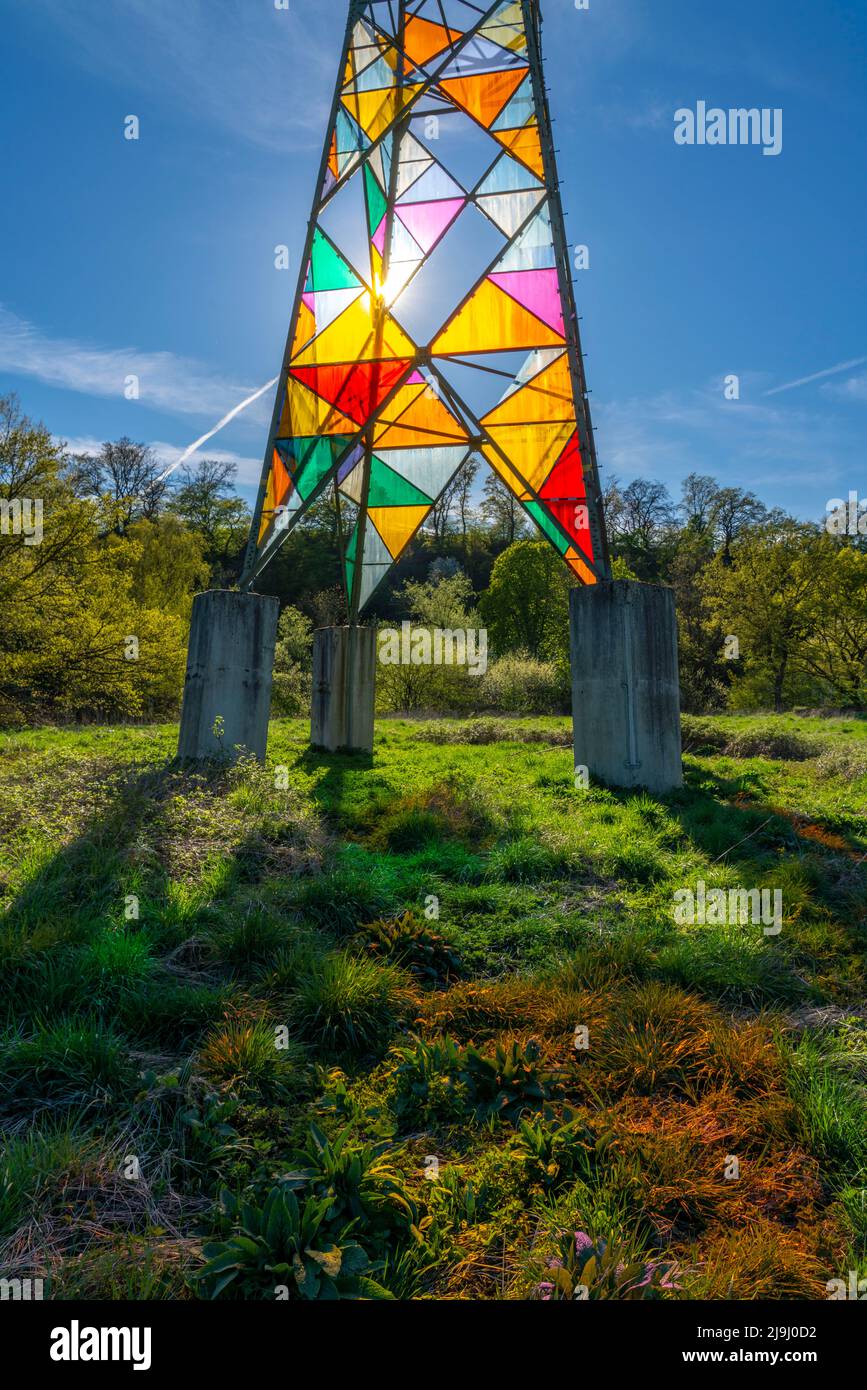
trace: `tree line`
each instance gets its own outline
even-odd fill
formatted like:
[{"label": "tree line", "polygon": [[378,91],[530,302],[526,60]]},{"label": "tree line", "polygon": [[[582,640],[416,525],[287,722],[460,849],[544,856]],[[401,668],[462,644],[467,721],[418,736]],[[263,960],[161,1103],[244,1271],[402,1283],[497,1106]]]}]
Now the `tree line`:
[{"label": "tree line", "polygon": [[[127,438],[105,443],[93,457],[70,454],[43,426],[28,419],[15,397],[0,398],[0,724],[43,720],[175,717],[180,703],[192,596],[202,588],[237,585],[250,525],[250,510],[235,490],[235,468],[207,458],[164,480],[160,463],[148,447]],[[808,523],[762,503],[757,496],[697,472],[684,479],[677,500],[658,481],[608,482],[605,504],[615,576],[671,585],[676,596],[684,709],[694,712],[817,705],[863,708],[867,699],[867,537],[830,534],[822,518]],[[568,706],[568,596],[573,577],[493,473],[478,488],[479,461],[471,460],[440,498],[426,525],[377,593],[369,617],[388,624],[406,618],[446,626],[486,626],[501,676],[484,685],[492,701],[499,686],[526,687],[531,704]],[[334,499],[326,492],[291,533],[260,582],[260,590],[278,595],[283,611],[278,679],[298,691],[312,627],[346,620]],[[448,700],[457,688],[425,689],[422,677],[407,675],[393,697],[411,704]],[[40,543],[21,533],[22,504],[35,498],[42,506]],[[480,683],[464,696],[484,700]]]}]

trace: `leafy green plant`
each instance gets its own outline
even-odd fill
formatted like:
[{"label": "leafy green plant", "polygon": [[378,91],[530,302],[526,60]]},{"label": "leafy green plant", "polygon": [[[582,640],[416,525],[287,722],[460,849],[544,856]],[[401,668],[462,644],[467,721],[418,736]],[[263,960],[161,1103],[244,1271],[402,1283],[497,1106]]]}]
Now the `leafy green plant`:
[{"label": "leafy green plant", "polygon": [[240,1298],[261,1295],[283,1296],[284,1288],[292,1300],[388,1299],[392,1296],[372,1277],[378,1270],[360,1244],[349,1238],[349,1225],[332,1231],[329,1224],[330,1198],[307,1197],[302,1207],[293,1192],[282,1186],[271,1190],[260,1208],[225,1191],[221,1199],[223,1222],[231,1232],[225,1239],[208,1243],[203,1249],[207,1262],[198,1275],[213,1300],[229,1289]]},{"label": "leafy green plant", "polygon": [[410,910],[393,920],[380,920],[367,924],[359,931],[356,940],[366,955],[376,960],[389,960],[405,968],[428,983],[436,985],[445,984],[462,974],[462,963],[457,951],[444,937],[433,931]]},{"label": "leafy green plant", "polygon": [[554,1080],[553,1074],[540,1071],[537,1064],[541,1055],[539,1044],[533,1039],[524,1046],[514,1040],[508,1047],[498,1043],[492,1056],[485,1056],[471,1043],[462,1054],[462,1073],[471,1089],[479,1116],[496,1116],[516,1123],[525,1111],[540,1110],[551,1093]]},{"label": "leafy green plant", "polygon": [[461,1118],[465,1114],[470,1098],[468,1088],[461,1076],[461,1052],[453,1039],[446,1037],[428,1041],[414,1036],[410,1044],[394,1049],[396,1088],[395,1110],[399,1118],[406,1121],[425,1123]]},{"label": "leafy green plant", "polygon": [[524,1164],[530,1183],[540,1185],[549,1192],[579,1177],[585,1178],[593,1170],[598,1154],[604,1150],[605,1141],[596,1137],[591,1129],[578,1118],[568,1118],[561,1122],[546,1116],[536,1121],[524,1119],[520,1121],[513,1149],[515,1156]]},{"label": "leafy green plant", "polygon": [[461,1050],[450,1037],[429,1042],[415,1038],[410,1046],[397,1050],[398,1114],[407,1114],[419,1109],[430,1111],[435,1097],[449,1108],[472,1108],[479,1119],[494,1117],[517,1122],[525,1111],[539,1110],[550,1097],[555,1079],[551,1073],[541,1072],[537,1065],[542,1051],[533,1039],[524,1046],[515,1040],[508,1046],[496,1045],[493,1055],[485,1055],[472,1043]]},{"label": "leafy green plant", "polygon": [[353,1139],[350,1126],[331,1139],[316,1125],[312,1123],[304,1150],[293,1156],[293,1161],[303,1166],[285,1175],[280,1181],[292,1190],[307,1189],[318,1198],[327,1198],[329,1202],[328,1214],[331,1221],[360,1221],[367,1227],[381,1230],[396,1227],[415,1228],[418,1218],[418,1208],[408,1195],[402,1174],[387,1156],[393,1146],[386,1141],[365,1144]]}]

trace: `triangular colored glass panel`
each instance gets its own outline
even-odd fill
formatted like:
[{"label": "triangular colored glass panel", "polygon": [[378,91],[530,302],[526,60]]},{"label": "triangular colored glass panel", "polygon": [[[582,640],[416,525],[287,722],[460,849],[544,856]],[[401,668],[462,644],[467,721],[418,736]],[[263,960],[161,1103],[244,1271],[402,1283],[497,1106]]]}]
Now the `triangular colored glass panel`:
[{"label": "triangular colored glass panel", "polygon": [[385,216],[388,206],[386,196],[369,166],[365,166],[364,173],[367,211],[370,235],[373,235]]},{"label": "triangular colored glass panel", "polygon": [[332,366],[293,366],[292,375],[317,394],[336,406],[359,425],[364,424],[410,367],[411,362],[403,358],[393,361]]},{"label": "triangular colored glass panel", "polygon": [[540,203],[545,196],[543,188],[533,190],[478,196],[476,200],[478,206],[493,223],[506,235],[510,237],[514,236],[532,212]]},{"label": "triangular colored glass panel", "polygon": [[502,274],[511,271],[523,271],[554,268],[556,264],[549,208],[547,202],[527,226],[504,252],[491,273]]},{"label": "triangular colored glass panel", "polygon": [[400,205],[396,210],[401,221],[410,231],[425,253],[429,252],[459,214],[465,204],[463,199],[407,204]]},{"label": "triangular colored glass panel", "polygon": [[575,412],[572,381],[567,353],[563,350],[554,361],[529,380],[508,393],[502,402],[482,418],[483,425],[503,424],[539,423],[575,419]]},{"label": "triangular colored glass panel", "polygon": [[385,544],[393,560],[398,557],[431,510],[431,504],[412,506],[370,507],[368,515]]},{"label": "triangular colored glass panel", "polygon": [[530,125],[520,129],[510,130],[497,130],[491,132],[499,142],[541,179],[544,179],[544,163],[538,126]]},{"label": "triangular colored glass panel", "polygon": [[447,29],[442,25],[418,16],[411,16],[406,20],[403,48],[408,58],[417,65],[424,65],[455,43],[461,36],[460,31]]},{"label": "triangular colored glass panel", "polygon": [[383,311],[381,325],[376,329],[369,294],[365,294],[308,345],[294,362],[292,366],[319,365],[411,357],[415,355],[415,346],[392,317]]},{"label": "triangular colored glass panel", "polygon": [[520,84],[528,69],[523,67],[509,70],[441,80],[438,84],[443,91],[482,125],[489,128]]},{"label": "triangular colored glass panel", "polygon": [[539,180],[527,170],[525,166],[504,152],[497,160],[479,186],[477,192],[482,194],[505,193],[539,186]]},{"label": "triangular colored glass panel", "polygon": [[326,235],[317,227],[314,234],[310,267],[305,288],[306,292],[318,292],[348,288],[362,289],[362,283]]},{"label": "triangular colored glass panel", "polygon": [[[491,438],[527,485],[537,493],[548,476],[574,430],[574,420],[526,425],[485,426]],[[488,446],[483,447],[487,457],[496,452]]]},{"label": "triangular colored glass panel", "polygon": [[278,429],[279,434],[284,437],[299,436],[354,434],[358,425],[339,409],[290,375],[288,379]]},{"label": "triangular colored glass panel", "polygon": [[565,331],[557,269],[514,271],[490,275],[493,282],[559,334],[564,337]]},{"label": "triangular colored glass panel", "polygon": [[586,497],[586,493],[578,435],[576,431],[548,478],[539,490],[539,496],[550,501],[577,499],[582,502]]},{"label": "triangular colored glass panel", "polygon": [[443,329],[430,347],[434,355],[456,355],[541,347],[562,343],[562,335],[558,334],[496,285],[490,278],[486,278],[471,296],[454,320]]}]

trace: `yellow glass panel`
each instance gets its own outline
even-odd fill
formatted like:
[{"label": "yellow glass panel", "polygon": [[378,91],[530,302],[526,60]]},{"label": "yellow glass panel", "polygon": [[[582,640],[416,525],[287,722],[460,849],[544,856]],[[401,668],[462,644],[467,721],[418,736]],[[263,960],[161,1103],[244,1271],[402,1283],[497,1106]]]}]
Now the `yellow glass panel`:
[{"label": "yellow glass panel", "polygon": [[498,288],[491,280],[485,279],[453,321],[432,344],[432,352],[437,355],[457,354],[537,348],[562,345],[563,337]]},{"label": "yellow glass panel", "polygon": [[344,92],[341,100],[356,121],[373,141],[378,139],[394,122],[407,103],[422,89],[422,84],[414,84],[401,88],[382,89]]},{"label": "yellow glass panel", "polygon": [[494,469],[514,494],[522,501],[532,501],[531,494],[524,489],[523,485],[506,462],[502,458],[498,452],[489,445],[484,445],[482,451]]},{"label": "yellow glass panel", "polygon": [[366,292],[336,319],[293,360],[293,365],[318,365],[403,357],[415,357],[415,346],[389,315],[384,313],[382,327],[376,332],[370,294]]},{"label": "yellow glass panel", "polygon": [[498,425],[561,420],[570,420],[574,426],[575,414],[572,383],[567,354],[564,352],[556,361],[509,397],[482,419],[485,425]]},{"label": "yellow glass panel", "polygon": [[488,433],[531,488],[538,492],[554,466],[574,432],[574,421],[562,421],[545,424],[494,426],[487,426]]},{"label": "yellow glass panel", "polygon": [[358,426],[335,407],[321,398],[295,378],[289,377],[279,428],[279,437],[311,437],[315,435],[331,435],[352,434],[357,432]]},{"label": "yellow glass panel", "polygon": [[377,507],[369,508],[368,515],[393,558],[400,554],[418,527],[433,508],[426,506],[402,506],[400,507]]},{"label": "yellow glass panel", "polygon": [[292,351],[293,355],[304,346],[316,332],[316,324],[314,315],[306,303],[302,299],[294,337]]}]

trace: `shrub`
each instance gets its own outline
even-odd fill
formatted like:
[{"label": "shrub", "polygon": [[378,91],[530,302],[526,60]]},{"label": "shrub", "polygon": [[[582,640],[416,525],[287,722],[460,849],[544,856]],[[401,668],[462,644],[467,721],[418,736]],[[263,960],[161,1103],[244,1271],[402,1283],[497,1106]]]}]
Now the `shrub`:
[{"label": "shrub", "polygon": [[281,1099],[298,1086],[303,1062],[303,1051],[296,1042],[280,1048],[275,1027],[264,1020],[250,1022],[240,1019],[231,1019],[207,1038],[199,1054],[200,1068],[208,1078],[234,1092],[248,1087],[264,1100]]},{"label": "shrub", "polygon": [[359,1052],[375,1051],[385,1042],[395,1027],[407,993],[399,973],[393,968],[340,953],[331,953],[313,964],[291,997],[293,1019],[300,1033],[326,1054],[348,1050]]},{"label": "shrub", "polygon": [[292,1157],[299,1168],[283,1177],[283,1182],[293,1189],[308,1189],[316,1197],[329,1199],[329,1221],[362,1223],[366,1229],[384,1233],[396,1226],[406,1230],[416,1225],[418,1214],[417,1207],[408,1195],[402,1175],[387,1156],[392,1147],[388,1142],[360,1143],[352,1137],[351,1128],[347,1128],[330,1140],[317,1125],[311,1125],[306,1148]]},{"label": "shrub", "polygon": [[445,938],[431,930],[427,923],[409,911],[397,919],[377,921],[363,926],[356,939],[364,953],[376,960],[391,960],[430,984],[444,984],[462,973],[462,964],[458,953]]},{"label": "shrub", "polygon": [[296,716],[308,713],[310,707],[312,658],[312,625],[305,615],[289,604],[280,615],[275,652],[272,697],[272,706],[274,713],[285,716]]},{"label": "shrub", "polygon": [[848,781],[853,781],[867,776],[867,741],[859,745],[849,744],[833,744],[822,753],[816,763],[816,770],[821,777],[828,779],[838,777]]},{"label": "shrub", "polygon": [[493,662],[480,682],[480,705],[505,713],[528,714],[547,714],[565,712],[570,709],[571,691],[568,676],[560,666],[554,663],[537,660],[520,653],[504,655]]}]

